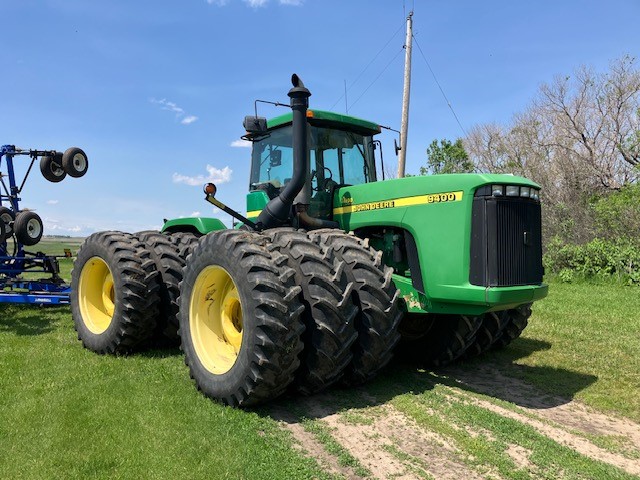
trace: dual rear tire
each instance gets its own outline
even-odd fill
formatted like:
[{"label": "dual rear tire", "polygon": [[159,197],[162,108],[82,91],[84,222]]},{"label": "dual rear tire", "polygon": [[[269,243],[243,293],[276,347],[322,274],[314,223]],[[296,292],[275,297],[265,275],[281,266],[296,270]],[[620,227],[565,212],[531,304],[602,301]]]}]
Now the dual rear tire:
[{"label": "dual rear tire", "polygon": [[225,230],[205,236],[198,242],[189,258],[180,287],[179,310],[181,344],[190,373],[198,388],[207,396],[232,406],[248,406],[263,402],[282,394],[292,382],[300,364],[299,355],[303,348],[301,337],[304,328],[301,317],[304,308],[298,297],[302,288],[295,283],[295,271],[289,267],[287,257],[280,252],[267,250],[264,236],[250,232],[235,230]]},{"label": "dual rear tire", "polygon": [[78,252],[72,273],[71,288],[71,311],[78,337],[86,348],[100,354],[124,354],[129,353],[147,344],[155,328],[159,297],[157,279],[158,274],[149,253],[138,239],[132,235],[120,232],[108,231],[94,234],[87,238]]}]

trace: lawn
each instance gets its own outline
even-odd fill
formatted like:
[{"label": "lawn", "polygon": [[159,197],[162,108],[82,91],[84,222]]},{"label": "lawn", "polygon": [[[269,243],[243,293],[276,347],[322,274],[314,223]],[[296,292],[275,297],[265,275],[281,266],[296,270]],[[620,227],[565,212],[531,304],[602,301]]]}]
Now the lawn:
[{"label": "lawn", "polygon": [[[77,339],[68,307],[46,308],[0,305],[0,478],[213,478],[220,479],[328,478],[313,461],[292,450],[290,437],[269,417],[221,406],[204,398],[193,386],[179,349],[146,352],[128,357],[99,356],[84,349]],[[75,254],[80,244],[76,239],[45,239],[30,250],[60,255],[66,247]],[[61,276],[69,281],[72,264],[71,259],[60,259]]]},{"label": "lawn", "polygon": [[[203,397],[193,386],[179,350],[150,351],[127,357],[100,356],[83,349],[75,334],[68,307],[44,308],[0,305],[0,478],[244,478],[249,479],[330,478],[314,461],[292,448],[291,434],[273,419],[269,407],[250,412],[224,407]],[[535,305],[533,318],[523,336],[506,349],[465,363],[460,368],[470,372],[489,363],[506,375],[522,378],[543,392],[566,398],[575,398],[592,407],[640,421],[640,321],[640,290],[636,287],[552,283],[549,297]],[[565,461],[567,471],[592,472],[596,478],[607,478],[609,470],[598,464],[589,463],[527,429],[471,406],[446,404],[448,379],[423,371],[424,381],[416,380],[416,368],[396,363],[363,391],[392,404],[422,426],[448,432],[446,419],[475,422],[494,432],[495,442],[504,442],[512,433],[540,457],[535,462],[543,467]],[[493,455],[487,445],[469,440],[469,450],[479,462],[494,462],[496,471],[511,479],[509,461]],[[344,409],[361,401],[348,390],[335,390],[345,403]],[[282,407],[295,406],[299,399],[292,397],[274,403]],[[68,278],[71,262],[63,260],[63,276]],[[43,247],[62,254],[62,247],[53,243]],[[307,421],[305,429],[319,429]]]},{"label": "lawn", "polygon": [[128,357],[98,356],[84,349],[76,339],[68,308],[38,308],[2,306],[0,310],[0,437],[0,478],[244,478],[257,479],[326,477],[313,462],[290,449],[290,440],[271,418],[254,413],[224,407],[206,399],[195,390],[178,350],[154,351]]},{"label": "lawn", "polygon": [[563,396],[572,396],[595,408],[618,413],[640,422],[640,325],[640,287],[584,283],[576,284],[552,283],[548,297],[534,305],[534,312],[529,325],[522,337],[509,348],[494,355],[497,362],[509,367],[509,374],[520,376],[530,383],[550,393]]}]

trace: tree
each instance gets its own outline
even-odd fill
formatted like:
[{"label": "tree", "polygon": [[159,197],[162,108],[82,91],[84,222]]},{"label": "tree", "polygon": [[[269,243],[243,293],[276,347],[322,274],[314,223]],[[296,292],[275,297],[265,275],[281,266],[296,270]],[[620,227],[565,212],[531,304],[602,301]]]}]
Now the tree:
[{"label": "tree", "polygon": [[636,67],[634,58],[626,56],[612,62],[608,72],[598,73],[587,67],[581,67],[572,75],[556,77],[552,82],[541,86],[537,96],[524,112],[516,114],[509,125],[486,124],[474,127],[465,139],[464,145],[477,169],[483,171],[524,175],[541,184],[544,203],[543,231],[548,238],[558,235],[565,240],[581,243],[590,240],[596,233],[591,206],[593,198],[604,196],[638,180],[640,172],[640,72]]},{"label": "tree", "polygon": [[454,143],[445,139],[440,140],[440,145],[437,140],[433,140],[427,149],[427,166],[420,167],[420,174],[425,175],[431,172],[435,174],[458,173],[470,173],[474,171],[474,165],[464,147],[462,139],[458,138]]}]

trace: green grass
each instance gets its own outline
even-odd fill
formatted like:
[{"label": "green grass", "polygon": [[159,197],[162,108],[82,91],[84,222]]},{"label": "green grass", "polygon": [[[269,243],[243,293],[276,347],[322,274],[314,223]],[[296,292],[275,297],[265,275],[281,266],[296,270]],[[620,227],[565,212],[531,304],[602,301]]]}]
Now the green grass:
[{"label": "green grass", "polygon": [[[187,478],[274,479],[329,478],[316,463],[291,448],[292,437],[269,416],[269,406],[254,412],[224,407],[203,397],[193,386],[179,350],[153,351],[126,357],[98,356],[84,349],[77,340],[68,308],[41,308],[0,305],[0,478]],[[470,372],[489,362],[505,375],[522,378],[542,392],[568,401],[575,398],[595,408],[640,420],[640,288],[601,284],[552,284],[548,298],[535,304],[529,328],[510,347],[461,365]],[[359,389],[334,390],[337,411],[345,411],[344,421],[366,425],[372,422],[371,396],[380,404],[389,402],[420,425],[451,438],[465,455],[465,461],[477,471],[498,473],[502,478],[628,478],[621,471],[577,454],[539,434],[532,428],[473,405],[447,399],[451,387],[460,385],[450,376],[418,371],[413,367],[395,363],[376,380]],[[344,465],[349,465],[364,476],[370,474],[332,436],[321,420],[307,420],[299,419]],[[518,444],[530,451],[531,468],[518,468],[506,452],[508,444]],[[79,243],[48,240],[38,245],[38,250],[58,254],[68,247],[75,253]],[[594,437],[592,441],[612,451],[625,450],[615,438]],[[62,277],[68,280],[72,261],[61,259]],[[467,435],[467,425],[488,435]],[[295,397],[278,403],[285,406],[297,402]],[[403,451],[392,452],[402,461]],[[415,464],[416,474],[420,474],[421,464]]]},{"label": "green grass", "polygon": [[82,348],[76,337],[68,308],[0,307],[0,478],[186,478],[275,479],[327,477],[315,463],[290,448],[291,438],[274,420],[256,413],[224,407],[205,398],[194,388],[179,351],[159,351],[126,357],[99,356]]},{"label": "green grass", "polygon": [[[556,395],[578,399],[595,408],[618,413],[640,422],[640,323],[640,288],[601,284],[574,284],[552,283],[547,298],[535,304],[531,320],[522,337],[505,350],[487,357],[509,367],[507,374],[519,376],[544,391]],[[471,368],[487,359],[485,357],[472,362]]]}]

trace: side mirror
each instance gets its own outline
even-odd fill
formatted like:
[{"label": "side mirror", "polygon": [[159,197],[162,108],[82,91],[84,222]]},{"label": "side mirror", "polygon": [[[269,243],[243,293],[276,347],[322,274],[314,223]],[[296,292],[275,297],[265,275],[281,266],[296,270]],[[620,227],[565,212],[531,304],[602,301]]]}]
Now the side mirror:
[{"label": "side mirror", "polygon": [[243,126],[248,134],[258,134],[267,132],[267,121],[265,117],[251,116],[246,116],[243,122]]}]

